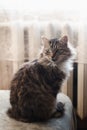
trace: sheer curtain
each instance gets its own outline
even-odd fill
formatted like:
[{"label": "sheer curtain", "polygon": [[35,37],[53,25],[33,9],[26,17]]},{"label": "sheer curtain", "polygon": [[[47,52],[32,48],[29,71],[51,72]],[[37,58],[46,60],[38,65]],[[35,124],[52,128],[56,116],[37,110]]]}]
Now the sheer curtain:
[{"label": "sheer curtain", "polygon": [[[71,4],[68,0],[66,1],[70,3],[64,3],[64,0],[61,1],[60,4],[55,0],[55,3],[53,7],[54,0],[49,1],[49,0],[42,2],[38,0],[39,3],[29,1],[28,4],[27,5],[27,0],[22,2],[19,0],[17,5],[17,1],[13,1],[13,5],[11,0],[6,1],[6,2],[3,0],[3,2],[0,1],[0,3],[2,3],[4,8],[0,8],[0,89],[9,89],[9,85],[13,75],[19,68],[21,64],[29,60],[32,60],[38,57],[38,55],[41,45],[41,36],[44,35],[49,38],[58,37],[58,38],[62,36],[63,35],[68,35],[69,41],[76,49],[77,51],[77,58],[75,62],[76,62],[77,68],[73,69],[77,71],[77,75],[75,75],[74,75],[75,71],[71,73],[71,77],[69,79],[64,85],[61,90],[68,95],[74,103],[75,97],[74,99],[74,95],[76,95],[77,105],[77,111],[81,118],[87,116],[87,93],[86,95],[87,87],[87,79],[86,81],[87,73],[87,57],[86,53],[87,45],[87,18],[85,14],[85,5],[82,12],[79,10],[82,8],[81,3],[81,1],[79,5],[79,9],[76,8],[78,3],[77,1],[75,7],[74,8],[74,3],[72,1],[72,6],[75,10],[74,9],[68,10],[72,7],[71,6],[67,7],[67,4]],[[59,7],[59,11],[58,11],[57,7]],[[75,80],[74,76],[77,78]],[[76,80],[77,84],[75,85]],[[22,5],[24,5],[23,9]],[[62,10],[64,7],[64,11]],[[31,3],[30,5],[29,2]],[[47,5],[46,7],[44,6]]]}]

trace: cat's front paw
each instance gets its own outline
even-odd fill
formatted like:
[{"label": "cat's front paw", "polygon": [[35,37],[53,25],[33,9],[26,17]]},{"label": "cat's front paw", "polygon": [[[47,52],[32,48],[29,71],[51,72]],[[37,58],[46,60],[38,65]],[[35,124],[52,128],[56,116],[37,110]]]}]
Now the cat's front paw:
[{"label": "cat's front paw", "polygon": [[64,111],[64,103],[60,102],[59,103],[58,101],[57,106],[56,108],[57,112],[63,113]]}]

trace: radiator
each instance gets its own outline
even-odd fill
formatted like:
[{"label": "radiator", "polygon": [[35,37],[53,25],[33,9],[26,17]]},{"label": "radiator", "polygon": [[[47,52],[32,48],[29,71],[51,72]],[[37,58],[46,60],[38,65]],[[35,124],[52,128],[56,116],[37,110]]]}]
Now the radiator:
[{"label": "radiator", "polygon": [[62,91],[70,97],[75,107],[78,114],[81,118],[83,118],[87,116],[87,69],[87,57],[86,53],[87,49],[87,25],[82,23],[67,21],[64,22],[56,20],[52,21],[44,21],[33,20],[26,22],[18,21],[14,22],[10,22],[0,23],[0,89],[9,89],[9,84],[11,80],[13,75],[18,69],[20,65],[24,62],[37,58],[41,45],[41,36],[44,35],[48,37],[49,38],[60,37],[63,35],[68,35],[69,39],[69,41],[77,50],[77,58],[74,64],[74,68],[69,79],[64,83],[62,87]]}]

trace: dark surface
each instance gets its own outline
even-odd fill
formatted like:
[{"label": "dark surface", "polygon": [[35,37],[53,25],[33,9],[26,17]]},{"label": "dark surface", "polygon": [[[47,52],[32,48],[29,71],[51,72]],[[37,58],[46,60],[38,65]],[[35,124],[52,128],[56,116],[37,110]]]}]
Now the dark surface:
[{"label": "dark surface", "polygon": [[73,73],[73,104],[76,109],[77,107],[77,85],[78,87],[77,83],[78,71],[78,64],[76,63],[74,63],[74,64],[73,68],[74,66]]},{"label": "dark surface", "polygon": [[82,120],[77,116],[77,127],[78,129],[76,130],[87,130],[87,117]]},{"label": "dark surface", "polygon": [[[77,91],[78,87],[77,89],[78,83],[77,79],[78,75],[78,64],[76,63],[74,63],[73,76],[73,105],[76,110],[77,106]],[[82,120],[82,118],[81,120],[79,116],[77,116],[77,130],[87,130],[87,117]]]}]

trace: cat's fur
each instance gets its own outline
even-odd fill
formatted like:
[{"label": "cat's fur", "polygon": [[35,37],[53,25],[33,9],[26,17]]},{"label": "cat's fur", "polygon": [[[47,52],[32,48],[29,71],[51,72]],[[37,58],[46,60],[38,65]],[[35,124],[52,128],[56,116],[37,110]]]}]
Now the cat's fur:
[{"label": "cat's fur", "polygon": [[[56,112],[63,113],[63,104],[62,107],[60,102],[59,106],[56,102],[56,97],[64,80],[67,76],[69,74],[71,65],[73,62],[73,56],[74,54],[68,46],[68,40],[67,36],[65,36],[60,39],[54,39],[48,40],[47,38],[43,37],[42,36],[42,41],[43,47],[40,53],[40,55],[38,59],[31,62],[29,62],[23,65],[14,76],[14,77],[11,83],[10,102],[12,107],[8,110],[8,112],[9,116],[22,121],[26,122],[43,121],[47,120],[53,116]],[[68,63],[70,67],[68,69],[67,67]],[[57,110],[61,108],[60,107],[62,108],[61,110]]]}]

